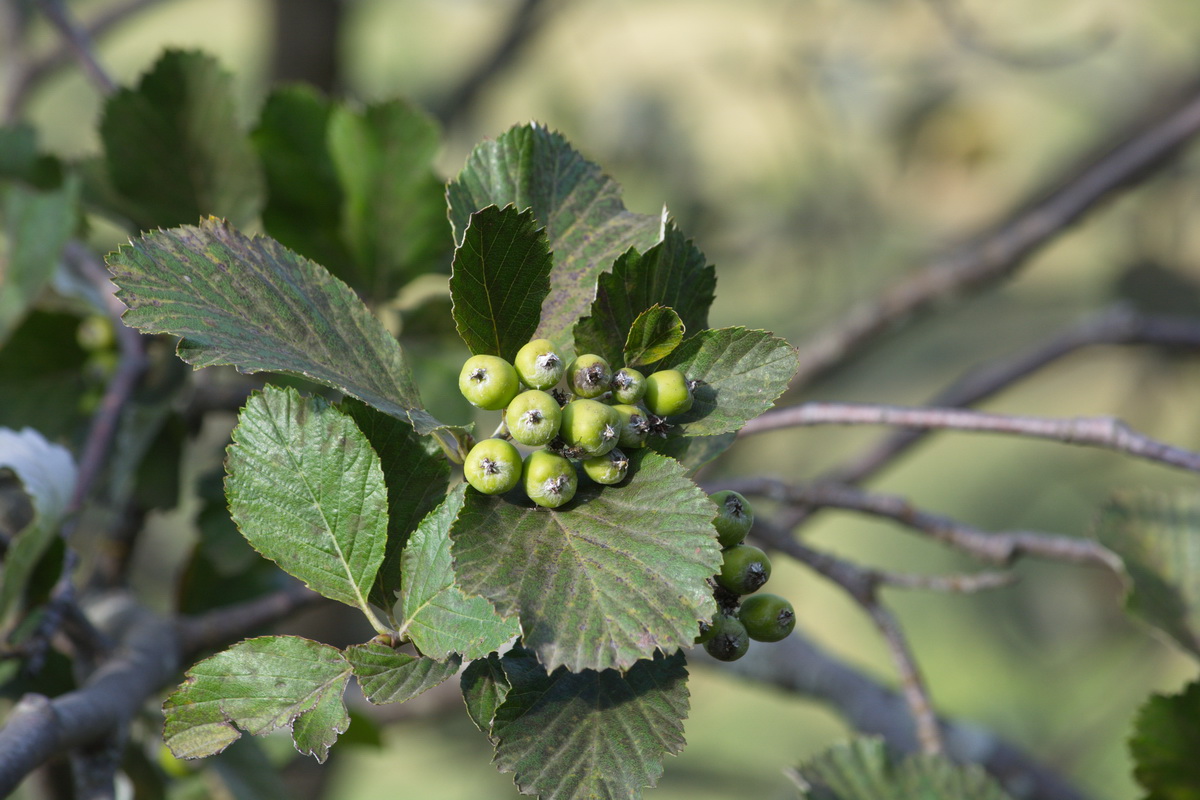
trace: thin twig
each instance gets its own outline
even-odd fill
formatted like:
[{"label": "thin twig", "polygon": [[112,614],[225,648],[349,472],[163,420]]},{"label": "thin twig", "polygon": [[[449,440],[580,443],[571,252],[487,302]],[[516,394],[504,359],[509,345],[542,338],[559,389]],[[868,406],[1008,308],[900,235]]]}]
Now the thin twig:
[{"label": "thin twig", "polygon": [[[718,662],[696,647],[689,655],[689,663],[699,663],[798,696],[815,700],[832,708],[851,728],[864,733],[882,736],[892,752],[905,753],[918,751],[919,745],[904,698],[860,670],[829,654],[797,629],[789,637],[768,647],[753,647],[745,657],[735,662]],[[940,723],[946,753],[956,761],[981,764],[1015,800],[1085,800],[1086,795],[1079,789],[1023,751],[987,730],[967,723],[942,719]]]},{"label": "thin twig", "polygon": [[947,517],[920,510],[903,498],[832,484],[797,485],[770,478],[754,478],[720,483],[722,488],[730,488],[750,496],[764,496],[783,502],[809,508],[834,508],[891,519],[913,530],[982,560],[1007,566],[1022,557],[1034,557],[1065,562],[1103,566],[1120,575],[1123,568],[1120,558],[1095,540],[1029,531],[987,532]]},{"label": "thin twig", "polygon": [[303,586],[297,584],[287,588],[244,603],[214,610],[202,615],[182,619],[176,624],[183,654],[188,657],[222,645],[266,625],[284,618],[298,610],[319,601],[321,596]]},{"label": "thin twig", "polygon": [[1079,417],[1063,419],[1010,415],[940,407],[925,408],[867,404],[813,402],[774,410],[750,421],[739,433],[744,436],[783,428],[822,425],[889,425],[930,430],[938,429],[1015,435],[1112,450],[1157,463],[1200,473],[1200,453],[1169,445],[1137,432],[1118,419],[1110,417]]},{"label": "thin twig", "polygon": [[72,17],[63,0],[37,0],[40,10],[59,31],[75,58],[101,94],[108,95],[116,91],[117,85],[100,64],[93,50],[90,38],[86,30]]},{"label": "thin twig", "polygon": [[1119,190],[1143,181],[1200,133],[1200,82],[1196,83],[1163,113],[1158,109],[1136,124],[1134,131],[1086,156],[1047,192],[1040,192],[1001,222],[954,251],[914,271],[880,295],[849,310],[817,335],[806,345],[799,348],[800,367],[791,384],[793,392],[811,383],[819,374],[844,363],[897,324],[948,299],[958,298],[1009,276],[1032,255]]},{"label": "thin twig", "polygon": [[[980,403],[1050,364],[1090,345],[1147,345],[1200,351],[1200,320],[1180,317],[1140,314],[1123,304],[1111,307],[1067,328],[1052,338],[1010,358],[1000,360],[972,371],[932,398],[925,406],[948,407],[967,407]],[[899,430],[891,433],[859,455],[821,476],[820,482],[839,483],[858,483],[871,477],[928,435],[929,430]]]}]

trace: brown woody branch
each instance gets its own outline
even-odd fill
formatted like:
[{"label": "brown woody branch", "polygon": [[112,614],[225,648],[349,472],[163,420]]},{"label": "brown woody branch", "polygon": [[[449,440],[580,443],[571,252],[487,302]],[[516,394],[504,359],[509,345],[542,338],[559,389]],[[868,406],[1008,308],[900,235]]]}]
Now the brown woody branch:
[{"label": "brown woody branch", "polygon": [[1048,190],[1039,193],[998,224],[952,252],[916,270],[878,296],[850,309],[798,350],[800,366],[791,386],[794,391],[806,386],[825,371],[843,364],[901,321],[930,310],[943,301],[961,297],[1008,277],[1036,252],[1120,190],[1146,179],[1180,152],[1200,131],[1200,82],[1195,83],[1165,110],[1155,109],[1129,131],[1084,157]]},{"label": "brown woody branch", "polygon": [[944,407],[918,408],[885,405],[813,402],[770,411],[749,422],[739,433],[744,436],[783,428],[822,425],[886,425],[931,430],[938,429],[1015,435],[1112,450],[1154,462],[1194,472],[1200,472],[1200,453],[1169,445],[1137,432],[1119,420],[1111,417],[1080,417],[1064,419],[999,414]]}]

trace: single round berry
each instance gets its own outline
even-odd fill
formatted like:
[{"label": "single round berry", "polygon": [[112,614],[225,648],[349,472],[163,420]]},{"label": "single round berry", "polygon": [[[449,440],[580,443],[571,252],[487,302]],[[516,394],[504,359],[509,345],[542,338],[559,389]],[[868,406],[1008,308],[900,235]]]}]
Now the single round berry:
[{"label": "single round berry", "polygon": [[510,434],[515,441],[528,446],[541,446],[546,444],[558,435],[561,421],[561,409],[557,401],[548,393],[540,390],[529,390],[517,395],[509,404],[505,413],[506,424]]},{"label": "single round berry", "polygon": [[751,545],[739,544],[723,550],[723,562],[720,573],[716,575],[716,580],[722,587],[736,595],[745,595],[754,593],[766,583],[771,573],[771,561],[763,551]]},{"label": "single round berry", "polygon": [[646,412],[637,406],[625,404],[612,405],[622,420],[618,441],[619,447],[634,448],[643,447],[650,431],[650,423]]},{"label": "single round berry", "polygon": [[459,388],[464,397],[474,406],[487,410],[498,410],[507,406],[519,391],[519,381],[515,368],[505,360],[496,356],[486,355],[476,355],[466,360],[459,377]]},{"label": "single round berry", "polygon": [[692,408],[693,400],[692,392],[684,375],[678,370],[669,369],[656,372],[646,378],[644,401],[647,408],[654,414],[666,417],[684,413]]},{"label": "single round berry", "polygon": [[533,502],[543,507],[556,508],[570,501],[575,495],[578,484],[578,478],[574,466],[567,459],[544,450],[539,450],[531,453],[526,457],[521,477],[524,490]]},{"label": "single round berry", "polygon": [[704,644],[713,638],[716,633],[716,628],[711,622],[701,621],[699,624],[699,633],[695,638],[693,644]]},{"label": "single round berry", "polygon": [[719,512],[714,522],[721,547],[730,547],[742,542],[753,525],[754,515],[751,505],[740,493],[729,490],[715,492],[710,498],[717,505]]},{"label": "single round berry", "polygon": [[482,493],[492,495],[504,493],[516,487],[522,475],[522,464],[520,454],[512,444],[502,439],[490,438],[477,443],[468,454],[464,463],[464,476],[470,485]]},{"label": "single round berry", "polygon": [[602,455],[616,447],[620,436],[621,420],[619,413],[613,407],[597,401],[588,399],[576,399],[563,408],[559,435],[568,446],[576,448],[587,458]]},{"label": "single round berry", "polygon": [[756,641],[771,642],[779,641],[787,637],[795,627],[795,616],[793,607],[789,601],[782,597],[768,592],[747,597],[742,603],[738,615],[749,636]]},{"label": "single round berry", "polygon": [[613,395],[617,402],[623,404],[634,404],[641,400],[646,390],[646,380],[642,373],[635,369],[626,367],[619,370],[613,375],[612,384]]},{"label": "single round berry", "polygon": [[533,389],[546,390],[558,383],[565,373],[566,363],[556,352],[551,341],[547,339],[534,339],[519,349],[514,360],[514,366],[522,382]]},{"label": "single round berry", "polygon": [[584,354],[576,357],[568,366],[566,374],[568,386],[579,398],[595,398],[609,391],[612,379],[612,371],[607,361],[603,358],[594,354]]},{"label": "single round berry", "polygon": [[704,644],[705,650],[716,659],[723,661],[734,661],[740,659],[748,651],[750,639],[744,626],[736,617],[722,614],[718,614],[714,619],[712,625],[713,634]]},{"label": "single round berry", "polygon": [[614,449],[606,454],[586,459],[581,462],[585,472],[594,482],[604,485],[614,485],[621,482],[626,476],[629,466],[629,459],[618,449]]}]

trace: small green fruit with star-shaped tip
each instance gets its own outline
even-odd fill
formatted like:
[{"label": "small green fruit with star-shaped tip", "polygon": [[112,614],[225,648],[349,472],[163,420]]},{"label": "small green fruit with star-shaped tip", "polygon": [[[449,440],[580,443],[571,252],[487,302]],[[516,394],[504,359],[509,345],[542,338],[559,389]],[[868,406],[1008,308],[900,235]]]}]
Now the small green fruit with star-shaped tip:
[{"label": "small green fruit with star-shaped tip", "polygon": [[612,390],[614,399],[620,404],[633,404],[639,402],[645,394],[646,388],[646,380],[643,374],[636,369],[625,367],[616,371],[612,380]]},{"label": "small green fruit with star-shaped tip", "polygon": [[621,429],[621,419],[619,414],[613,407],[595,400],[585,399],[576,399],[563,407],[559,435],[566,444],[577,451],[580,457],[593,457],[603,455],[617,446]]},{"label": "small green fruit with star-shaped tip", "polygon": [[654,372],[646,378],[646,388],[643,401],[648,409],[657,416],[668,417],[688,412],[693,404],[693,394],[688,382],[682,372],[672,369]]},{"label": "small green fruit with star-shaped tip", "polygon": [[750,545],[738,544],[723,550],[723,561],[720,573],[715,576],[718,583],[729,592],[738,595],[746,595],[754,593],[766,583],[771,573],[771,561],[761,549]]},{"label": "small green fruit with star-shaped tip", "polygon": [[730,490],[724,490],[711,494],[710,499],[717,505],[718,515],[714,521],[720,544],[725,548],[741,543],[746,537],[754,522],[754,514],[751,504],[740,493]]},{"label": "small green fruit with star-shaped tip", "polygon": [[499,410],[507,406],[517,394],[519,390],[519,380],[515,368],[508,362],[497,356],[480,354],[471,357],[464,364],[460,373],[458,385],[461,393],[472,405],[485,410]]},{"label": "small green fruit with star-shaped tip", "polygon": [[610,406],[619,414],[621,421],[621,426],[618,441],[620,447],[636,449],[644,446],[650,431],[650,423],[646,411],[635,405],[623,404]]},{"label": "small green fruit with star-shaped tip", "polygon": [[783,597],[768,592],[749,596],[742,601],[738,614],[750,637],[756,641],[771,642],[779,641],[789,636],[795,626],[795,614],[792,604]]},{"label": "small green fruit with star-shaped tip", "polygon": [[509,433],[515,441],[521,444],[535,447],[547,444],[558,434],[561,422],[561,409],[557,401],[548,393],[540,390],[529,390],[517,395],[509,404],[505,412],[505,420]]},{"label": "small green fruit with star-shaped tip", "polygon": [[464,476],[469,484],[478,491],[484,494],[492,495],[504,493],[516,487],[520,481],[522,473],[522,462],[519,452],[512,444],[502,439],[490,438],[477,443],[468,454],[464,462]]},{"label": "small green fruit with star-shaped tip", "polygon": [[610,365],[603,357],[593,354],[583,354],[578,356],[568,365],[566,375],[568,386],[577,397],[590,399],[595,398],[609,391],[613,375]]},{"label": "small green fruit with star-shaped tip", "polygon": [[575,468],[568,459],[544,450],[538,450],[531,453],[526,457],[521,477],[523,487],[528,497],[537,505],[549,508],[556,508],[570,501],[575,495],[578,485],[578,478]]},{"label": "small green fruit with star-shaped tip", "polygon": [[586,459],[581,462],[584,471],[594,482],[604,485],[614,485],[619,483],[626,477],[629,467],[629,459],[618,449],[613,449],[606,454]]},{"label": "small green fruit with star-shaped tip", "polygon": [[552,342],[547,339],[533,339],[519,349],[514,360],[514,366],[522,382],[533,389],[546,390],[555,386],[562,378],[566,369],[566,362],[556,351]]},{"label": "small green fruit with star-shaped tip", "polygon": [[713,620],[711,627],[711,634],[703,644],[706,651],[715,658],[722,661],[736,661],[746,654],[749,648],[750,638],[744,626],[736,616],[719,614]]}]

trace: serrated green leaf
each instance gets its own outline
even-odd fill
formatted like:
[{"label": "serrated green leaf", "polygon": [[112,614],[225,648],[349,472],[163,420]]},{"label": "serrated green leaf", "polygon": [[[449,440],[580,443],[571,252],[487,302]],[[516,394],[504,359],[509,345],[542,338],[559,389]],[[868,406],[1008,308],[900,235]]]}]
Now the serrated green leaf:
[{"label": "serrated green leaf", "polygon": [[455,652],[467,659],[477,659],[498,648],[520,633],[516,619],[503,620],[485,598],[465,595],[456,585],[451,556],[449,531],[462,506],[466,484],[459,484],[443,503],[423,520],[405,548],[402,561],[403,586],[401,595],[402,627],[422,653],[441,660]]},{"label": "serrated green leaf", "polygon": [[496,763],[501,772],[511,772],[520,791],[548,800],[639,799],[643,788],[656,785],[665,755],[680,753],[684,745],[683,722],[690,710],[684,654],[639,661],[624,675],[616,670],[571,672],[561,668],[548,675],[528,652],[514,651],[501,659],[511,686],[491,725],[496,744]]},{"label": "serrated green leaf", "polygon": [[512,205],[502,209],[490,206],[471,215],[460,246],[456,249],[450,286],[453,303],[452,311],[458,332],[473,354],[497,355],[511,362],[519,349],[531,339],[539,323],[542,304],[550,289],[551,258],[544,231],[538,226],[531,211],[518,212]]},{"label": "serrated green leaf", "polygon": [[296,85],[274,89],[264,103],[259,122],[251,137],[263,165],[267,195],[261,218],[266,232],[289,248],[325,266],[333,274],[353,285],[353,259],[342,238],[342,214],[344,194],[328,144],[328,128],[335,104],[308,85]]},{"label": "serrated green leaf", "polygon": [[1146,800],[1200,800],[1200,762],[1197,758],[1200,747],[1200,681],[1194,681],[1176,696],[1152,695],[1137,714],[1130,743],[1130,751],[1135,763],[1134,776],[1147,791]]},{"label": "serrated green leaf", "polygon": [[1104,507],[1097,523],[1097,538],[1122,558],[1129,581],[1126,607],[1131,614],[1166,633],[1194,655],[1200,655],[1200,496],[1193,493],[1174,495],[1141,492],[1116,494]]},{"label": "serrated green leaf", "polygon": [[672,309],[656,305],[639,314],[632,324],[623,349],[623,362],[625,366],[639,368],[654,364],[666,357],[682,342],[685,330],[678,314]]},{"label": "serrated green leaf", "polygon": [[570,346],[570,329],[594,299],[596,277],[630,246],[645,250],[659,240],[663,227],[660,217],[629,212],[622,203],[618,185],[569,146],[563,136],[535,123],[514,127],[496,139],[478,145],[455,180],[448,185],[447,192],[455,243],[462,241],[471,214],[490,205],[501,207],[511,204],[521,211],[529,207],[545,230],[554,259],[550,294],[542,304],[542,320],[536,334],[564,347]]},{"label": "serrated green leaf", "polygon": [[639,315],[656,305],[672,308],[678,315],[686,330],[698,332],[708,328],[707,312],[713,301],[716,282],[715,271],[691,240],[687,240],[670,221],[664,221],[661,241],[641,253],[631,249],[617,259],[611,272],[599,276],[589,316],[582,319],[573,327],[576,351],[597,353],[614,363],[620,363],[628,333]]},{"label": "serrated green leaf", "polygon": [[342,213],[344,238],[355,257],[357,277],[353,282],[375,301],[390,299],[399,287],[421,273],[447,271],[453,241],[444,206],[444,183],[433,171],[433,162],[441,143],[437,123],[423,111],[398,99],[366,107],[360,113],[341,106],[334,109],[329,128],[329,148],[346,196]]},{"label": "serrated green leaf", "polygon": [[191,223],[208,214],[227,218],[240,225],[255,220],[262,203],[263,185],[259,162],[248,139],[238,126],[231,78],[210,55],[174,50],[165,53],[134,89],[122,88],[107,100],[100,125],[109,180],[126,201],[124,210],[141,230]]},{"label": "serrated green leaf", "polygon": [[385,554],[369,596],[371,602],[388,611],[394,606],[401,583],[401,555],[410,535],[425,516],[441,502],[448,488],[451,470],[447,460],[426,450],[425,441],[406,423],[352,399],[343,405],[380,458],[388,493],[388,533]]},{"label": "serrated green leaf", "polygon": [[107,263],[120,290],[118,295],[128,307],[123,319],[130,326],[148,332],[182,335],[177,354],[197,367],[229,363],[244,372],[273,371],[294,374],[339,389],[391,415],[409,419],[420,434],[435,432],[442,425],[421,408],[419,393],[398,343],[348,286],[317,265],[264,236],[248,237],[221,220],[207,219],[199,227],[187,226],[150,233],[109,255]]},{"label": "serrated green leaf", "polygon": [[49,442],[37,431],[27,428],[19,432],[0,427],[0,470],[11,470],[21,485],[22,493],[27,496],[33,512],[32,518],[7,544],[0,570],[0,625],[23,594],[38,561],[54,540],[75,486],[77,471],[73,458],[65,448]]},{"label": "serrated green leaf", "polygon": [[943,756],[913,755],[894,765],[889,763],[885,745],[880,738],[860,738],[833,747],[810,759],[798,768],[794,776],[801,788],[801,797],[807,800],[1011,800],[1001,787],[978,765],[958,765]]},{"label": "serrated green leaf", "polygon": [[378,642],[348,647],[344,655],[351,665],[364,695],[371,703],[380,704],[404,702],[443,682],[456,674],[462,662],[457,656],[441,661],[426,657],[406,655]]},{"label": "serrated green leaf", "polygon": [[495,742],[491,734],[492,723],[497,710],[504,701],[510,688],[500,657],[494,653],[487,657],[471,662],[461,675],[460,686],[468,714],[478,729]]},{"label": "serrated green leaf", "polygon": [[292,728],[296,748],[323,763],[333,742],[350,722],[341,697],[352,670],[338,649],[295,636],[267,637],[248,639],[191,667],[183,684],[164,701],[164,741],[177,758],[198,758],[218,753],[241,736],[238,729],[258,736],[279,728]]},{"label": "serrated green leaf", "polygon": [[794,349],[785,341],[763,331],[734,327],[703,331],[687,339],[667,357],[660,367],[679,369],[690,380],[701,381],[693,393],[695,398],[692,409],[685,414],[670,418],[672,436],[708,436],[732,432],[770,408],[784,391],[798,368],[798,360]]},{"label": "serrated green leaf", "polygon": [[379,459],[352,419],[321,399],[301,397],[295,390],[270,387],[251,397],[239,416],[228,451],[226,487],[231,515],[250,545],[325,597],[359,608],[374,621],[367,597],[384,556],[387,537],[387,492]]},{"label": "serrated green leaf", "polygon": [[467,490],[463,508],[450,533],[455,570],[464,591],[489,598],[503,616],[519,615],[524,642],[550,670],[562,664],[573,670],[627,668],[658,650],[668,652],[691,646],[699,620],[710,619],[716,607],[707,580],[718,570],[720,555],[712,522],[715,510],[703,492],[685,476],[679,463],[656,454],[642,452],[631,455],[630,477],[619,487],[581,486],[573,501],[553,511]]},{"label": "serrated green leaf", "polygon": [[57,189],[37,190],[14,183],[0,182],[0,222],[3,226],[0,241],[0,347],[4,344],[23,319],[32,304],[54,274],[62,249],[76,226],[79,182],[72,177]]}]

